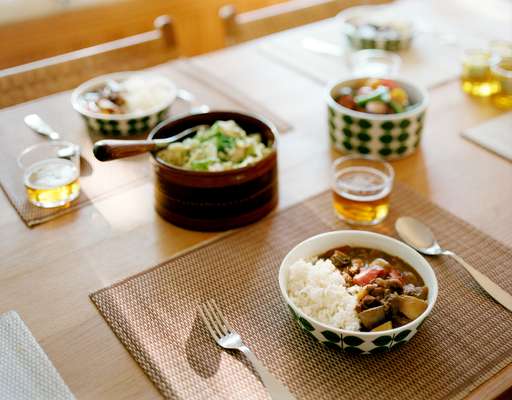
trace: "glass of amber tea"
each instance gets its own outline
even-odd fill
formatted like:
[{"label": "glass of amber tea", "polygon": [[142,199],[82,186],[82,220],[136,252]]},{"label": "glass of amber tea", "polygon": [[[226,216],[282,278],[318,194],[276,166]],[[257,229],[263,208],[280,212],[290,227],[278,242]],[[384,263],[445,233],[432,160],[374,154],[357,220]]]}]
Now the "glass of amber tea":
[{"label": "glass of amber tea", "polygon": [[18,158],[18,163],[23,172],[23,183],[25,187],[27,196],[29,201],[36,206],[46,208],[51,208],[65,206],[78,197],[80,192],[80,185],[79,180],[80,170],[79,151],[77,146],[71,143],[63,141],[52,141],[32,146],[24,150]]},{"label": "glass of amber tea", "polygon": [[374,225],[383,221],[389,213],[389,199],[394,180],[394,170],[389,163],[368,157],[360,156],[347,156],[336,159],[332,166],[331,184],[333,195],[333,204],[336,215],[346,222],[356,225]]},{"label": "glass of amber tea", "polygon": [[462,66],[461,82],[463,91],[471,95],[481,97],[487,97],[492,95],[498,91],[498,84],[491,73],[492,53],[491,51],[479,49],[469,49],[465,51]]}]

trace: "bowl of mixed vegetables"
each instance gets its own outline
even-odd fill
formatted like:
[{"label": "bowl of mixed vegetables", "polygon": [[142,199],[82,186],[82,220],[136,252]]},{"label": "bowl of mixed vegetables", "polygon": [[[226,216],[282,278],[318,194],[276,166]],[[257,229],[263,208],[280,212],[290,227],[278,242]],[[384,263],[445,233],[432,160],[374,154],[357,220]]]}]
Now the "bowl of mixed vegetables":
[{"label": "bowl of mixed vegetables", "polygon": [[397,159],[405,157],[413,153],[419,145],[423,128],[425,113],[428,103],[427,91],[418,85],[401,79],[387,78],[354,78],[347,80],[328,84],[326,96],[328,108],[328,129],[331,142],[335,148],[344,152],[362,154],[384,159]]}]

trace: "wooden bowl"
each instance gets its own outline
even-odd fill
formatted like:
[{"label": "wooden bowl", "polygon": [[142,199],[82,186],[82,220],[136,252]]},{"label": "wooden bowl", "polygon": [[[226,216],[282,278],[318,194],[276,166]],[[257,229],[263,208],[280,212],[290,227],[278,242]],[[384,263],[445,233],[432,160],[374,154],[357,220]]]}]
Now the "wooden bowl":
[{"label": "wooden bowl", "polygon": [[188,229],[204,231],[218,231],[231,229],[255,222],[267,214],[278,204],[277,149],[278,133],[273,125],[261,118],[243,113],[223,111],[212,111],[206,113],[192,114],[165,121],[153,129],[149,135],[149,139],[170,137],[186,129],[202,124],[210,125],[219,120],[233,120],[248,133],[260,133],[264,143],[272,147],[272,152],[254,165],[242,168],[219,172],[193,171],[168,165],[158,161],[154,153],[152,159],[155,175],[155,207],[158,214],[171,223]]}]

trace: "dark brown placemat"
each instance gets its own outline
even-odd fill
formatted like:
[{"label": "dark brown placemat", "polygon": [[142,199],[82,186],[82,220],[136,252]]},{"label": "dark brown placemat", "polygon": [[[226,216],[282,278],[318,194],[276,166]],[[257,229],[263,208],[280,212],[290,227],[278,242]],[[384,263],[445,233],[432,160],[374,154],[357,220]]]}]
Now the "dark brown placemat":
[{"label": "dark brown placemat", "polygon": [[[417,334],[407,345],[386,354],[366,356],[347,355],[327,348],[303,333],[293,320],[280,295],[277,278],[280,261],[293,246],[314,234],[347,227],[333,216],[330,193],[324,193],[303,203],[277,213],[252,226],[240,230],[178,256],[156,267],[92,294],[91,299],[112,329],[163,395],[170,399],[264,399],[267,393],[240,356],[220,350],[195,314],[199,304],[210,298],[215,298],[231,323],[266,366],[301,399],[415,400],[460,399],[512,361],[512,315],[483,292],[467,273],[451,259],[444,257],[430,258],[439,280],[439,297],[431,315]],[[371,230],[390,235],[394,235],[393,224],[398,215],[413,215],[429,224],[444,245],[462,255],[470,263],[512,293],[512,250],[426,200],[398,183],[392,197],[392,212],[384,224]]]},{"label": "dark brown placemat", "polygon": [[[151,173],[149,160],[146,155],[104,163],[97,161],[92,154],[93,142],[102,137],[89,134],[81,118],[72,108],[70,102],[70,92],[63,92],[43,99],[0,110],[0,153],[2,164],[0,171],[0,186],[24,222],[30,227],[53,219],[70,212],[101,198],[107,197],[120,191],[148,181]],[[23,117],[31,113],[37,113],[51,125],[64,139],[80,144],[89,174],[82,175],[80,179],[82,188],[81,196],[67,208],[45,209],[35,207],[27,201],[21,175],[16,159],[23,149],[31,145],[45,140],[23,124]],[[196,66],[193,60],[179,60],[172,63],[158,66],[151,69],[170,77],[178,87],[189,91],[196,96],[196,105],[206,104],[213,109],[225,109],[250,112],[264,116],[276,125],[279,132],[284,132],[292,128],[287,122],[252,99],[250,95],[238,91],[227,83],[222,81]],[[177,115],[187,111],[189,107],[177,102],[172,106],[171,115]]]}]

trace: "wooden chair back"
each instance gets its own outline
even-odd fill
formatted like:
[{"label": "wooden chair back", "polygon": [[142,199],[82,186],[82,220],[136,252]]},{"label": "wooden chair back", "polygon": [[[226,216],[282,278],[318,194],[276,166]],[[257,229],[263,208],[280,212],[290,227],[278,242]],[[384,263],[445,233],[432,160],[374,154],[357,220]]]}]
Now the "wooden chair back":
[{"label": "wooden chair back", "polygon": [[117,71],[136,70],[159,64],[177,57],[178,53],[172,20],[169,16],[163,15],[155,19],[154,23],[155,29],[150,31],[94,46],[14,67],[0,70],[0,108],[9,106],[72,88],[89,79],[96,76]]},{"label": "wooden chair back", "polygon": [[377,4],[388,2],[389,0],[296,0],[291,0],[286,2],[244,13],[237,13],[236,8],[230,4],[224,6],[219,9],[219,16],[222,21],[226,45],[232,45],[284,30],[311,23],[334,16],[341,11],[347,8],[358,5]]}]

